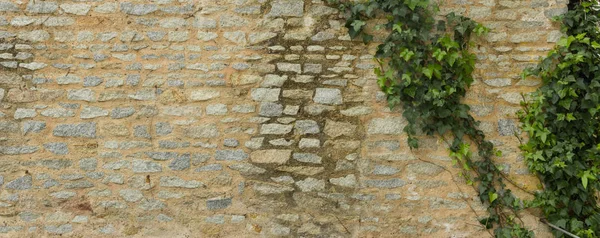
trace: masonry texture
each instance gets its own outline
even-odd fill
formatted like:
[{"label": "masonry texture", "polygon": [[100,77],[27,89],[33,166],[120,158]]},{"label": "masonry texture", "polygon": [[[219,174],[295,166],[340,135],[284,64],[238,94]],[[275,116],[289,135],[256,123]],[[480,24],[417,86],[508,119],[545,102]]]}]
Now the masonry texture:
[{"label": "masonry texture", "polygon": [[[473,188],[466,185],[451,162],[444,142],[434,137],[422,137],[423,149],[409,151],[403,129],[405,123],[400,111],[390,111],[375,81],[373,57],[375,44],[366,46],[348,38],[341,13],[319,0],[155,0],[129,2],[102,0],[46,1],[0,0],[0,237],[103,237],[301,237],[488,237],[488,232],[476,224],[486,213]],[[520,71],[546,54],[562,34],[551,18],[566,11],[566,0],[442,0],[441,14],[454,11],[472,17],[490,28],[492,32],[473,46],[478,58],[475,86],[470,89],[467,101],[486,134],[504,154],[498,161],[516,185],[530,191],[538,189],[537,179],[529,174],[518,149],[518,123],[514,115],[524,94],[535,90],[540,81],[520,79]],[[549,231],[526,210],[522,215],[526,224],[542,237]],[[512,188],[520,196],[529,198],[521,189]]]}]

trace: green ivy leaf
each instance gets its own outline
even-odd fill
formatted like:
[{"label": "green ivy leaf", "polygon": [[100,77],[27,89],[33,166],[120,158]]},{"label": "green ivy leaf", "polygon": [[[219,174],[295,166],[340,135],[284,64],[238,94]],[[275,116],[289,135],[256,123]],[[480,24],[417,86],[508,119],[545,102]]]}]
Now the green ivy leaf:
[{"label": "green ivy leaf", "polygon": [[492,203],[498,198],[498,194],[493,192],[489,192],[489,202]]},{"label": "green ivy leaf", "polygon": [[431,79],[433,75],[433,70],[429,68],[422,68],[422,72],[427,78]]},{"label": "green ivy leaf", "polygon": [[367,22],[360,20],[354,20],[351,24],[352,28],[353,26],[354,31],[358,32],[361,31],[362,27],[367,24],[365,23]]}]

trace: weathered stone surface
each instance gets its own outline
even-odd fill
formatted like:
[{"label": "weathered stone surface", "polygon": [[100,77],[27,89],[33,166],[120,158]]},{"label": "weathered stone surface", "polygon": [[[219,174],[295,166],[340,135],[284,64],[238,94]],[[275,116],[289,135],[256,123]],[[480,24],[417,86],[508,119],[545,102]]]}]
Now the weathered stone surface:
[{"label": "weathered stone surface", "polygon": [[265,195],[280,194],[282,193],[294,191],[294,188],[288,186],[275,184],[263,183],[257,183],[253,185],[253,190],[257,193],[261,195]]},{"label": "weathered stone surface", "polygon": [[251,92],[251,97],[254,101],[269,102],[275,102],[279,100],[279,96],[281,89],[277,88],[276,89],[260,88],[253,88]]},{"label": "weathered stone surface", "polygon": [[273,135],[281,135],[289,133],[292,129],[293,127],[292,125],[274,124],[263,124],[260,129],[260,134]]},{"label": "weathered stone surface", "polygon": [[128,2],[122,2],[120,5],[120,10],[125,13],[127,14],[140,16],[149,14],[158,10],[158,9],[157,5],[153,4],[135,4]]},{"label": "weathered stone surface", "polygon": [[266,172],[266,170],[257,166],[247,163],[238,163],[240,164],[235,164],[228,166],[231,169],[240,172],[240,174],[245,175],[250,175],[261,174]]},{"label": "weathered stone surface", "polygon": [[304,180],[295,182],[296,186],[303,192],[321,191],[325,189],[325,181],[309,177]]},{"label": "weathered stone surface", "polygon": [[275,103],[268,102],[264,102],[260,104],[259,113],[260,116],[272,117],[281,116],[283,112],[283,105]]},{"label": "weathered stone surface", "polygon": [[514,121],[510,119],[499,119],[498,122],[498,131],[501,136],[513,136],[520,133],[520,131]]},{"label": "weathered stone surface", "polygon": [[96,138],[96,122],[89,122],[91,123],[68,124],[59,124],[54,128],[53,133],[54,136],[63,137],[67,137],[90,138]]},{"label": "weathered stone surface", "polygon": [[58,4],[56,2],[46,1],[29,1],[28,5],[27,3],[26,11],[30,13],[37,13],[44,14],[51,13],[55,12],[58,8]]},{"label": "weathered stone surface", "polygon": [[423,163],[417,163],[409,164],[406,168],[407,171],[430,176],[434,176],[439,174],[445,170],[440,166],[429,163],[421,162]]},{"label": "weathered stone surface", "polygon": [[45,129],[46,127],[46,123],[42,121],[25,121],[22,126],[22,133],[25,135],[32,133],[38,133]]},{"label": "weathered stone surface", "polygon": [[204,186],[205,185],[201,182],[194,180],[187,181],[181,178],[174,176],[163,176],[161,177],[160,178],[160,186],[165,187],[169,187],[186,188],[190,189],[197,188]]},{"label": "weathered stone surface", "polygon": [[297,121],[296,121],[294,126],[295,130],[295,134],[305,135],[308,134],[316,134],[320,132],[320,130],[319,126],[316,121],[310,120],[299,120]]},{"label": "weathered stone surface", "polygon": [[86,15],[89,11],[91,9],[91,5],[87,4],[77,3],[72,4],[64,3],[60,5],[60,8],[67,13],[68,13],[76,15]]},{"label": "weathered stone surface", "polygon": [[148,173],[161,172],[163,167],[159,164],[152,161],[148,161],[136,159],[131,162],[133,172],[138,173]]},{"label": "weathered stone surface", "polygon": [[216,125],[217,124],[207,124],[205,125],[195,126],[184,129],[184,134],[186,137],[193,138],[213,138],[218,136],[219,135],[219,131]]},{"label": "weathered stone surface", "polygon": [[355,187],[356,185],[357,184],[355,175],[351,174],[344,177],[334,178],[332,178],[329,180],[332,184],[344,187]]},{"label": "weathered stone surface", "polygon": [[27,176],[20,177],[7,183],[4,187],[7,189],[16,190],[27,190],[31,188],[32,186],[32,177],[29,175],[25,175]]},{"label": "weathered stone surface", "polygon": [[275,0],[271,2],[271,9],[267,16],[272,17],[285,17],[283,16],[289,17],[291,16],[298,17],[302,16],[304,11],[304,2],[300,1],[290,0]]},{"label": "weathered stone surface", "polygon": [[210,199],[206,201],[206,205],[209,210],[216,210],[223,209],[229,207],[232,203],[232,198],[218,198],[214,199]]},{"label": "weathered stone surface", "polygon": [[144,197],[141,191],[133,189],[124,189],[119,191],[119,194],[125,201],[130,202],[137,202],[141,200]]},{"label": "weathered stone surface", "polygon": [[35,110],[35,109],[18,108],[15,112],[14,115],[14,119],[32,118],[36,116],[37,114]]},{"label": "weathered stone surface", "polygon": [[242,150],[217,150],[215,154],[215,160],[222,161],[240,161],[244,160],[248,158],[248,154]]},{"label": "weathered stone surface", "polygon": [[308,163],[321,164],[322,162],[322,158],[319,156],[315,154],[309,153],[294,153],[293,155],[293,159],[294,159],[301,162]]},{"label": "weathered stone surface", "polygon": [[367,187],[384,188],[395,188],[405,186],[406,182],[400,179],[394,178],[396,179],[380,180],[363,180],[362,182],[363,186]]},{"label": "weathered stone surface", "polygon": [[316,103],[331,105],[339,105],[343,103],[342,95],[341,91],[339,89],[327,88],[317,88],[314,96],[313,101]]},{"label": "weathered stone surface", "polygon": [[190,100],[195,101],[204,101],[209,100],[214,98],[218,98],[220,96],[220,92],[215,90],[195,90],[197,91],[193,91],[190,96]]},{"label": "weathered stone surface", "polygon": [[397,135],[403,133],[403,129],[406,124],[405,118],[401,117],[388,117],[384,118],[376,118],[370,121],[368,125],[367,134],[378,134]]},{"label": "weathered stone surface", "polygon": [[84,106],[80,113],[80,118],[85,119],[90,119],[100,117],[104,117],[109,115],[109,111],[99,107],[91,106]]},{"label": "weathered stone surface", "polygon": [[324,132],[327,135],[333,138],[335,138],[341,136],[351,136],[355,133],[357,126],[350,123],[333,121],[331,120],[327,120],[325,125]]},{"label": "weathered stone surface", "polygon": [[55,154],[60,155],[65,155],[69,153],[69,151],[68,147],[66,143],[54,142],[52,143],[48,143],[44,144],[44,148],[49,151]]},{"label": "weathered stone surface", "polygon": [[176,157],[169,165],[169,168],[172,170],[177,171],[181,171],[189,168],[190,166],[190,159],[191,157],[189,153],[187,153]]},{"label": "weathered stone surface", "polygon": [[284,164],[290,159],[292,150],[258,150],[260,151],[256,151],[252,152],[250,156],[250,160],[254,163],[265,163]]}]

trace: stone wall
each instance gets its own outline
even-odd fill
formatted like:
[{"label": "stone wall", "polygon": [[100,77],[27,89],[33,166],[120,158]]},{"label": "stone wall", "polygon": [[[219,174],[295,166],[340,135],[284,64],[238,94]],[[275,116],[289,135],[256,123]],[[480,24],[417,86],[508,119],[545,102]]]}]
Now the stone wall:
[{"label": "stone wall", "polygon": [[[339,12],[318,0],[162,0],[126,2],[103,0],[46,1],[0,0],[0,236],[23,237],[57,236],[76,237],[116,236],[161,237],[257,237],[261,236],[348,237],[480,237],[489,234],[476,221],[486,213],[472,187],[465,185],[450,162],[444,143],[437,138],[422,137],[424,148],[411,152],[407,147],[401,112],[389,110],[372,74],[374,46],[350,41]],[[537,190],[537,180],[529,174],[519,154],[515,115],[522,92],[533,92],[540,81],[519,79],[520,71],[547,53],[561,34],[549,18],[566,11],[566,0],[442,0],[442,13],[454,11],[473,17],[493,30],[473,47],[478,56],[477,79],[467,99],[485,132],[504,154],[498,161],[515,184],[528,190]],[[523,219],[540,234],[548,230],[526,211]],[[516,193],[527,198],[527,193],[515,188]]]}]

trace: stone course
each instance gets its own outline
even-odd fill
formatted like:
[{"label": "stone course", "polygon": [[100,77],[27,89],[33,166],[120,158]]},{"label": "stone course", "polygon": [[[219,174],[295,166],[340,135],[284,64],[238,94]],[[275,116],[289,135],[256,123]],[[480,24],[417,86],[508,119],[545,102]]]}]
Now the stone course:
[{"label": "stone course", "polygon": [[[403,129],[406,124],[400,109],[389,109],[373,75],[375,44],[365,45],[349,38],[339,11],[326,5],[324,0],[232,0],[80,1],[0,0],[0,215],[0,237],[58,236],[173,237],[442,237],[484,237],[489,233],[473,225],[486,212],[473,189],[462,182],[442,140],[422,135],[420,149],[409,151]],[[514,114],[524,93],[532,92],[541,83],[536,79],[520,80],[520,71],[547,53],[562,34],[550,19],[566,10],[566,0],[533,0],[511,1],[478,0],[472,1],[445,1],[440,13],[457,12],[473,17],[491,29],[490,34],[476,42],[476,81],[465,99],[493,143],[504,153],[497,162],[507,165],[506,174],[523,187],[534,190],[538,181],[527,173],[514,134],[521,134]],[[524,220],[541,237],[548,235],[548,229],[524,211]],[[521,197],[527,193],[513,189]]]}]

